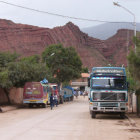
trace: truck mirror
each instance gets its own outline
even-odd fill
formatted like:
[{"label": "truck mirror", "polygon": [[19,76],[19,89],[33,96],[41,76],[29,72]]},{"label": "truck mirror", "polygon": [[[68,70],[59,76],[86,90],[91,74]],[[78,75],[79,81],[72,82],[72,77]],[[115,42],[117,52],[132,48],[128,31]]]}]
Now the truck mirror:
[{"label": "truck mirror", "polygon": [[88,78],[88,87],[90,87],[90,78]]}]

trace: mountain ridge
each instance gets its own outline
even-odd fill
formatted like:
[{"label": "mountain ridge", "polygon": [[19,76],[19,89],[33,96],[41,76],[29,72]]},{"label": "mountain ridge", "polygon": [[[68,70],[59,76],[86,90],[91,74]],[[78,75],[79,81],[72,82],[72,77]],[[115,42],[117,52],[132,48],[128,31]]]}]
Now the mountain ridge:
[{"label": "mountain ridge", "polygon": [[[1,18],[0,23],[0,51],[9,51],[13,52],[15,51],[23,56],[27,56],[37,54],[41,55],[41,54],[48,45],[61,43],[64,47],[66,47],[73,46],[76,50],[80,57],[82,61],[84,66],[89,68],[90,70],[92,67],[99,66],[106,66],[111,63],[117,65],[115,66],[119,66],[122,64],[126,65],[127,63],[126,57],[127,53],[125,52],[126,48],[126,34],[129,30],[120,30],[116,35],[111,38],[107,40],[102,40],[91,37],[87,34],[81,31],[78,26],[75,25],[71,22],[70,22],[63,26],[55,27],[52,29],[39,27],[30,25],[18,24],[8,20],[2,20]],[[131,36],[133,36],[131,31],[129,31]],[[132,43],[128,43],[132,45],[133,45],[132,41],[129,41]],[[113,52],[117,52],[116,56]],[[118,50],[118,45],[119,47],[119,53]],[[117,57],[119,57],[118,61]]]},{"label": "mountain ridge", "polygon": [[[113,36],[117,33],[118,30],[123,29],[134,30],[134,26],[132,24],[128,23],[103,23],[105,24],[96,25],[98,26],[93,26],[85,28],[83,28],[80,30],[88,34],[89,36],[103,40],[105,40]],[[137,31],[140,31],[140,23],[136,23]]]}]

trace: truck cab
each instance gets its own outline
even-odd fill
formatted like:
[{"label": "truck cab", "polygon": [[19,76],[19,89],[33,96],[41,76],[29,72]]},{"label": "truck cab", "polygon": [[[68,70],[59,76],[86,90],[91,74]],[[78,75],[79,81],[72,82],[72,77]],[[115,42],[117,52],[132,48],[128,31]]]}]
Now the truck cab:
[{"label": "truck cab", "polygon": [[89,97],[89,107],[92,119],[93,118],[95,118],[97,113],[113,113],[120,114],[121,118],[124,118],[125,114],[125,113],[127,110],[128,94],[127,90],[127,86],[126,77],[125,68],[119,67],[95,67],[92,69],[92,73],[90,74],[89,83],[90,90]]}]

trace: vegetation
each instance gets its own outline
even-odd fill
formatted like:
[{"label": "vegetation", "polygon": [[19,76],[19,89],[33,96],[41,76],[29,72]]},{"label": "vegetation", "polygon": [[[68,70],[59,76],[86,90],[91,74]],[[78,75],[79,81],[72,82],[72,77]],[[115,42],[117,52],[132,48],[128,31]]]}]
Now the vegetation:
[{"label": "vegetation", "polygon": [[85,73],[89,73],[89,71],[87,67],[82,67],[82,71],[80,72]]},{"label": "vegetation", "polygon": [[[9,103],[10,103],[9,92],[12,87],[23,87],[26,82],[36,81],[40,81],[44,79],[44,78],[48,79],[49,82],[57,82],[59,83],[64,82],[66,85],[70,80],[81,77],[82,65],[82,63],[74,48],[70,47],[66,48],[59,44],[60,45],[51,45],[48,47],[46,49],[42,54],[42,62],[40,61],[40,57],[37,55],[30,56],[22,58],[19,57],[21,56],[15,53],[5,52],[0,52],[0,88],[2,88],[5,92]],[[87,71],[87,68],[83,68],[84,71]]]},{"label": "vegetation", "polygon": [[47,66],[51,71],[54,76],[59,83],[65,82],[69,82],[70,80],[79,78],[81,75],[82,66],[82,62],[81,62],[80,58],[73,47],[64,48],[61,44],[57,44],[59,45],[52,45],[48,46],[42,54],[42,58],[43,62],[45,62]]},{"label": "vegetation", "polygon": [[23,87],[26,82],[33,81],[40,81],[47,77],[47,79],[51,80],[53,79],[51,74],[44,64],[40,63],[39,62],[39,57],[35,55],[36,56],[32,56],[24,58],[23,58],[20,60],[17,54],[13,53],[9,53],[5,52],[7,53],[0,53],[0,88],[2,88],[5,92],[9,103],[10,103],[9,94],[9,90],[13,87]]},{"label": "vegetation", "polygon": [[129,88],[128,89],[130,93],[133,93],[135,91],[136,87],[136,83],[129,70],[130,69],[126,69],[127,79],[128,84]]},{"label": "vegetation", "polygon": [[140,40],[138,38],[134,38],[134,42],[136,42],[136,48],[137,46],[136,52],[136,54],[134,50],[131,50],[131,51],[128,57],[129,64],[129,68],[130,76],[129,75],[131,83],[129,84],[131,84],[131,88],[133,88],[133,90],[139,90],[140,88],[140,83],[139,85],[140,81]]},{"label": "vegetation", "polygon": [[38,55],[31,55],[33,56],[24,57],[19,60],[23,62],[28,62],[34,64],[41,62],[40,61],[40,56]]}]

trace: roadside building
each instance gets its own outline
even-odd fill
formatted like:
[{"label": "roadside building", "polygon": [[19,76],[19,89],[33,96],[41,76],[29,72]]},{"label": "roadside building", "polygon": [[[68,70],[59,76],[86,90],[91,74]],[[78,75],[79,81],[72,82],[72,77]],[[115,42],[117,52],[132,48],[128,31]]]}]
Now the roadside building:
[{"label": "roadside building", "polygon": [[90,76],[89,73],[81,73],[81,78],[74,80],[72,80],[71,85],[75,90],[85,91],[87,89],[88,85],[88,77]]}]

